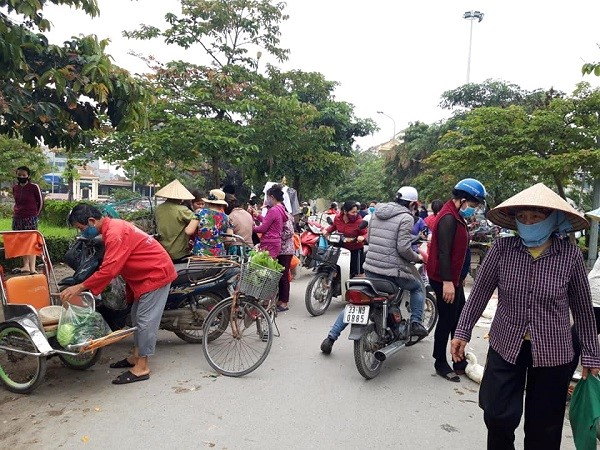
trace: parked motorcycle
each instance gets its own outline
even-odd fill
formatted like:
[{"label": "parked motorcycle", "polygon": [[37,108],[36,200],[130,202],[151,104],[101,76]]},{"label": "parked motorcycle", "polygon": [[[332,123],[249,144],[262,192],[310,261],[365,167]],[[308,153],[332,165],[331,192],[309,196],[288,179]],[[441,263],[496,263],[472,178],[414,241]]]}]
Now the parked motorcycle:
[{"label": "parked motorcycle", "polygon": [[316,264],[313,256],[318,247],[320,237],[322,236],[322,227],[320,223],[315,220],[315,216],[311,216],[301,225],[300,242],[301,246],[300,251],[300,258],[301,266],[310,269],[314,268]]},{"label": "parked motorcycle", "polygon": [[[222,300],[230,296],[238,279],[239,269],[235,264],[223,263],[207,263],[191,258],[186,263],[176,264],[178,276],[171,284],[170,290],[160,323],[160,329],[171,331],[183,340],[192,343],[202,343],[203,335],[203,322],[213,308]],[[74,275],[60,280],[58,284],[62,287],[67,287],[82,282],[90,276],[100,265],[103,252],[103,244],[100,238],[88,239],[78,237],[73,246],[80,246],[85,255],[75,261],[67,259],[67,263],[75,270]],[[131,304],[125,304],[122,309],[115,309],[106,305],[102,298],[106,294],[102,294],[96,302],[96,310],[100,312],[113,331],[131,325]]]},{"label": "parked motorcycle", "polygon": [[[363,278],[357,277],[347,281],[345,299],[349,303],[344,309],[344,322],[351,324],[351,329],[349,339],[354,341],[354,358],[358,372],[367,379],[372,379],[378,375],[385,360],[403,348],[416,344],[421,339],[410,335],[410,318],[404,318],[401,311],[403,296],[408,295],[408,291],[403,290],[390,281],[378,278]],[[432,293],[428,291],[425,303],[425,315],[423,323],[430,332],[437,321],[438,314],[435,299]],[[415,264],[415,277],[418,277],[422,264]]]}]

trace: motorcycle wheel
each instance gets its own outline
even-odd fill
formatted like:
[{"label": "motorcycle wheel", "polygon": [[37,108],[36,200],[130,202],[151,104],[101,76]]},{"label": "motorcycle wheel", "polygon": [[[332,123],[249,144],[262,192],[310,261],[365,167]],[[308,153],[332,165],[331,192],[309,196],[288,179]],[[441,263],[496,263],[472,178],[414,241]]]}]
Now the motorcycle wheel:
[{"label": "motorcycle wheel", "polygon": [[369,323],[365,332],[360,339],[354,341],[354,357],[356,366],[359,373],[366,379],[373,379],[379,374],[383,363],[375,358],[374,353],[378,348],[377,344],[379,337],[376,331],[373,323]]},{"label": "motorcycle wheel", "polygon": [[[265,308],[258,302],[246,300],[241,294],[234,312],[232,315],[232,297],[227,298],[217,305],[210,313],[205,322],[204,333],[203,352],[210,366],[219,373],[226,376],[237,377],[245,375],[253,371],[261,365],[268,355],[272,345],[273,337],[273,332],[271,320]],[[209,336],[214,333],[219,334],[217,338],[210,340]],[[227,318],[227,323],[223,327],[223,317]],[[238,332],[234,334],[234,326]]]},{"label": "motorcycle wheel", "polygon": [[332,281],[329,276],[329,274],[323,272],[316,274],[307,287],[305,295],[305,305],[308,312],[313,316],[318,316],[323,314],[328,308],[331,302],[333,294]]},{"label": "motorcycle wheel", "polygon": [[57,354],[62,363],[67,367],[71,369],[78,370],[85,370],[95,365],[101,355],[101,348],[94,350],[90,352],[86,352],[76,356],[67,355],[61,354]]},{"label": "motorcycle wheel", "polygon": [[439,317],[439,313],[437,309],[437,304],[435,295],[431,292],[427,292],[424,304],[424,310],[423,314],[422,323],[429,333],[433,331],[437,323]]},{"label": "motorcycle wheel", "polygon": [[46,372],[47,360],[46,356],[36,356],[24,354],[17,351],[22,351],[36,353],[39,351],[30,336],[21,325],[9,323],[4,323],[0,325],[0,346],[14,348],[16,351],[5,350],[0,350],[0,380],[8,390],[15,393],[24,394],[33,391],[43,380]]},{"label": "motorcycle wheel", "polygon": [[[191,320],[193,321],[189,324],[190,328],[181,330],[173,331],[177,336],[188,343],[201,344],[203,341],[203,330],[204,322],[207,318],[210,312],[222,299],[218,294],[209,292],[199,295],[195,295],[191,297],[191,301],[195,302],[197,318]],[[214,331],[208,335],[208,340],[213,340],[220,336],[219,327],[214,329]],[[227,317],[220,317],[224,329],[226,327],[228,319]],[[191,308],[190,304],[184,301],[182,308]]]},{"label": "motorcycle wheel", "polygon": [[484,249],[478,248],[471,248],[471,263],[470,265],[469,274],[473,280],[476,278],[479,269],[482,263],[486,253]]}]

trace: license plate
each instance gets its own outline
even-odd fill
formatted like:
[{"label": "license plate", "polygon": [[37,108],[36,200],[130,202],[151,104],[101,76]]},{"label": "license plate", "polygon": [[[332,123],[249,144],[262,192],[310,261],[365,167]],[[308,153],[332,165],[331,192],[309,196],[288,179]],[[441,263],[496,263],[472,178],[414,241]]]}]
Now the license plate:
[{"label": "license plate", "polygon": [[367,325],[369,316],[369,310],[370,306],[346,305],[344,313],[344,323],[357,324]]}]

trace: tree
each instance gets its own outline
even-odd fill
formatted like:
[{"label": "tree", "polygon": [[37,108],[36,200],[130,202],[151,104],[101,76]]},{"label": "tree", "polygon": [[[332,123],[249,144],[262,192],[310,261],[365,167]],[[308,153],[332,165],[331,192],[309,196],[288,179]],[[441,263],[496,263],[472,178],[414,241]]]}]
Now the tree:
[{"label": "tree", "polygon": [[[89,143],[93,134],[89,132],[106,125],[122,130],[145,126],[145,103],[147,95],[140,83],[126,72],[113,64],[105,51],[108,40],[99,41],[95,36],[82,36],[74,38],[60,46],[50,44],[43,32],[50,30],[50,23],[43,15],[44,0],[0,0],[0,26],[0,133],[19,138],[32,146],[38,145],[41,140],[50,147],[75,148],[79,145]],[[53,3],[82,9],[92,17],[99,13],[96,0],[49,0]],[[16,23],[11,16],[19,16],[22,23]]]},{"label": "tree", "polygon": [[47,163],[41,147],[36,147],[32,148],[28,145],[19,140],[13,139],[0,135],[0,182],[14,184],[15,171],[18,166],[26,166],[30,168],[33,181],[37,183],[44,181],[42,175],[48,172],[50,168]]},{"label": "tree", "polygon": [[[364,152],[355,152],[354,157],[356,164],[354,168],[347,172],[342,181],[335,185],[331,191],[329,197],[346,201],[358,201],[368,203],[372,201],[386,201],[390,199],[394,191],[390,192],[385,183],[387,178],[384,174],[384,167],[385,161],[383,156],[370,152],[366,151]],[[395,187],[396,191],[400,186]]]}]

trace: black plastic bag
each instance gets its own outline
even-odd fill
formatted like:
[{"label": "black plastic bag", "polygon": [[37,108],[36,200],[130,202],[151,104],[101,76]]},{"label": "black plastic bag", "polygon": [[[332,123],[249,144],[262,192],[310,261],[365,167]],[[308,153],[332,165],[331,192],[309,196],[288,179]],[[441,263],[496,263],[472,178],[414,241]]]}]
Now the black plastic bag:
[{"label": "black plastic bag", "polygon": [[70,285],[81,283],[91,276],[99,267],[102,261],[104,250],[104,246],[102,241],[98,239],[91,239],[77,238],[65,254],[65,261],[75,272],[69,279],[67,284]]}]

